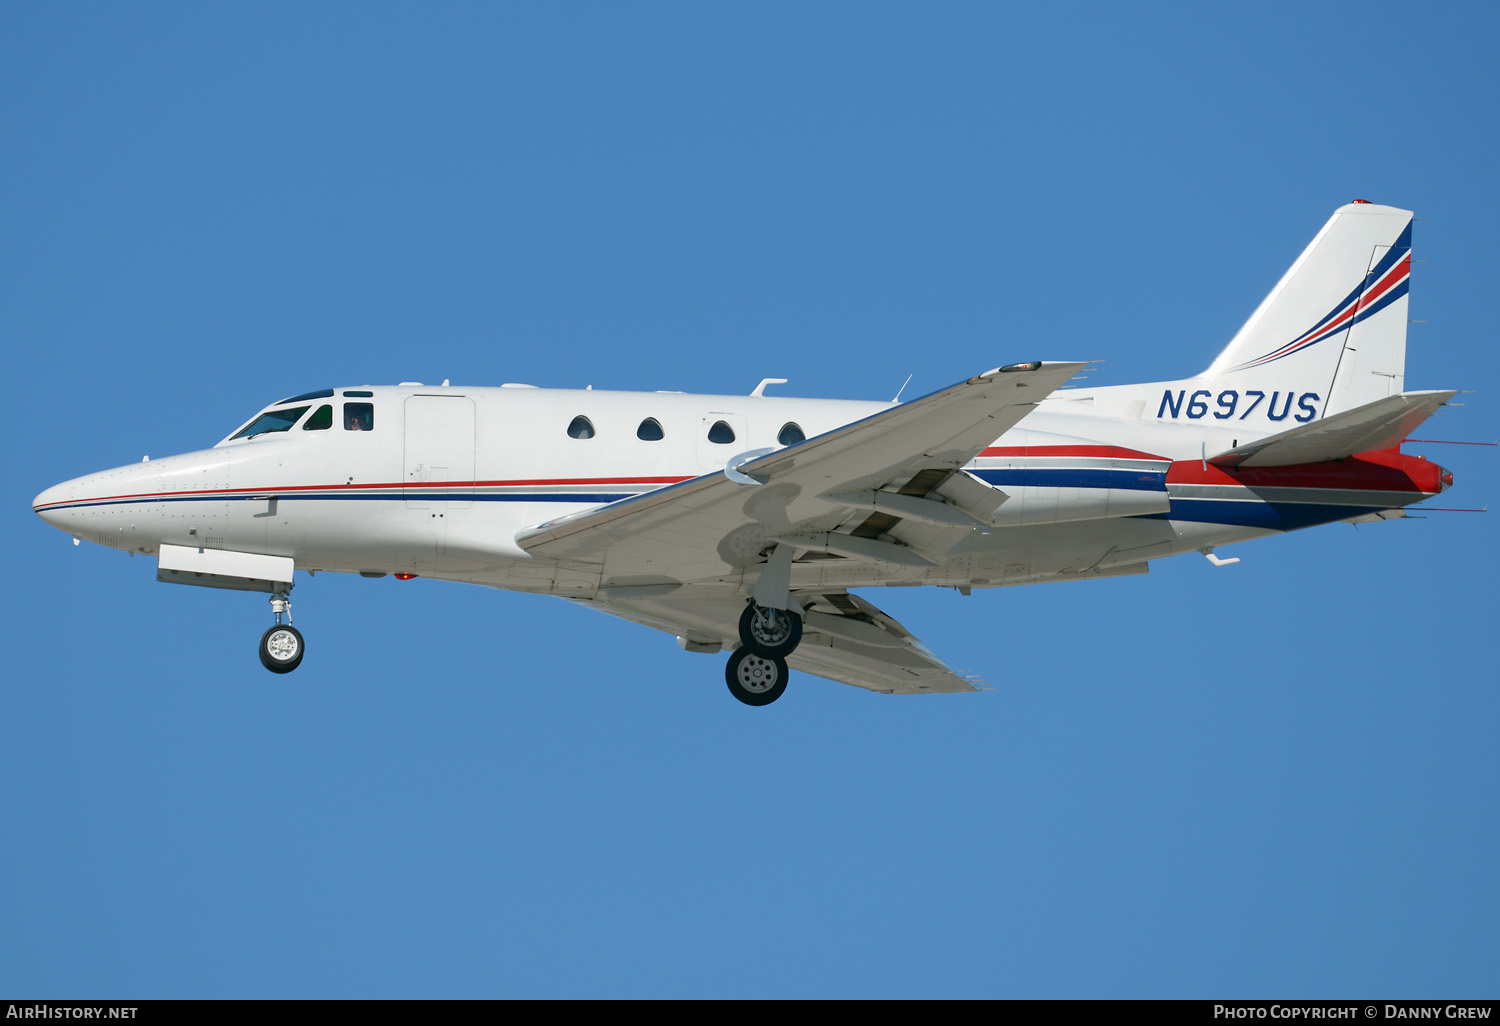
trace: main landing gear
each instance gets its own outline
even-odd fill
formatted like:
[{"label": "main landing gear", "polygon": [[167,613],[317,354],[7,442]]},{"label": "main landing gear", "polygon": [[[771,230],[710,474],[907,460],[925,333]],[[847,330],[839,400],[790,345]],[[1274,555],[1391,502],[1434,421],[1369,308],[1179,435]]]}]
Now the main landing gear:
[{"label": "main landing gear", "polygon": [[[272,672],[282,674],[290,672],[300,666],[305,650],[303,635],[291,624],[289,586],[273,591],[270,602],[276,623],[264,633],[260,641],[259,652],[261,663]],[[281,623],[284,615],[287,623]]]},{"label": "main landing gear", "polygon": [[762,656],[786,658],[796,649],[802,638],[803,624],[801,614],[794,610],[768,608],[751,602],[746,607],[741,616],[738,627],[742,646]]},{"label": "main landing gear", "polygon": [[774,702],[786,689],[789,673],[786,661],[778,657],[764,657],[741,647],[731,655],[726,667],[726,681],[731,694],[740,701],[750,706],[763,706]]},{"label": "main landing gear", "polygon": [[786,689],[789,673],[786,660],[799,645],[803,634],[802,616],[798,610],[768,608],[752,601],[746,607],[739,621],[740,648],[731,655],[726,667],[726,679],[730,692],[738,700],[753,707],[767,705],[779,698]]}]

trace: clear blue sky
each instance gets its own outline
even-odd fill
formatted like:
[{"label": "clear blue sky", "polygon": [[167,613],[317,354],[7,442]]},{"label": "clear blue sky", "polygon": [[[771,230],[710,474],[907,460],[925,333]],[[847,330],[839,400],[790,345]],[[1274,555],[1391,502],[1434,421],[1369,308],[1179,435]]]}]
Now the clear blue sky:
[{"label": "clear blue sky", "polygon": [[[1496,438],[1496,9],[1492,4],[798,4],[6,4],[0,7],[0,311],[10,412],[0,805],[0,994],[32,997],[515,997],[1496,996],[1500,943],[1494,515],[1444,514],[1356,529],[1344,524],[1236,547],[1233,568],[1181,556],[1142,578],[976,593],[894,590],[870,596],[954,664],[1000,682],[986,695],[891,699],[801,675],[775,707],[750,710],[727,695],[719,659],[682,653],[664,636],[552,600],[424,581],[304,578],[295,595],[310,654],[295,675],[268,675],[253,651],[268,618],[264,597],[155,584],[153,561],[70,541],[29,512],[33,495],[63,478],[210,444],[270,400],[327,385],[412,380],[747,392],[764,376],[790,377],[785,394],[886,399],[913,373],[909,396],[1020,359],[1102,359],[1092,384],[1180,378],[1204,367],[1336,206],[1358,197],[1417,210],[1407,386],[1478,390],[1422,437]],[[1442,505],[1480,506],[1500,499],[1495,450],[1428,448],[1459,480]]]}]

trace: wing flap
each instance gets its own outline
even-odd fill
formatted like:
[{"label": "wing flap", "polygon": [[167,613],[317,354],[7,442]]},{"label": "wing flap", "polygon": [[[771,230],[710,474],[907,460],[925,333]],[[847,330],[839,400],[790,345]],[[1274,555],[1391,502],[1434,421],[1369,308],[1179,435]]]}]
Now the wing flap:
[{"label": "wing flap", "polygon": [[1457,392],[1453,391],[1420,391],[1387,397],[1211,456],[1207,462],[1221,466],[1290,466],[1346,458],[1359,453],[1394,448]]},{"label": "wing flap", "polygon": [[834,641],[825,646],[804,642],[787,662],[792,668],[828,679],[884,694],[933,694],[970,692],[979,690],[973,683],[958,675],[925,649],[915,647],[893,652],[889,649],[870,647],[842,641]]},{"label": "wing flap", "polygon": [[[864,600],[841,590],[802,596],[809,604],[802,643],[787,662],[792,668],[846,684],[885,694],[955,693],[980,690],[974,682],[954,672],[898,622]],[[605,588],[598,599],[574,601],[578,604],[686,639],[700,651],[711,651],[714,643],[730,649],[738,646],[738,619],[745,602],[727,588],[712,586]]]},{"label": "wing flap", "polygon": [[788,661],[792,668],[883,694],[959,693],[980,690],[973,681],[957,674],[897,621],[860,597],[844,591],[817,595],[805,618],[804,640]]}]

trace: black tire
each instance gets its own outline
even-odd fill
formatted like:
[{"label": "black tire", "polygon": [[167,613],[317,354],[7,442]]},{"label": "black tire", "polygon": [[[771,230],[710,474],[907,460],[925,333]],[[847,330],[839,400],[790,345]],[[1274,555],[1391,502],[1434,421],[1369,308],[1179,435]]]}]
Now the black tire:
[{"label": "black tire", "polygon": [[726,666],[726,682],[732,695],[742,703],[753,706],[768,705],[777,700],[784,692],[788,683],[789,671],[785,660],[778,657],[765,657],[741,647],[731,655]]},{"label": "black tire", "polygon": [[263,665],[269,670],[276,673],[287,673],[299,667],[305,653],[305,643],[303,637],[297,629],[289,625],[272,626],[262,636],[259,649],[260,659]]},{"label": "black tire", "polygon": [[803,635],[803,620],[799,612],[788,610],[775,610],[775,629],[768,626],[766,614],[770,611],[752,602],[747,605],[739,621],[739,633],[742,646],[764,657],[786,659],[799,645]]}]

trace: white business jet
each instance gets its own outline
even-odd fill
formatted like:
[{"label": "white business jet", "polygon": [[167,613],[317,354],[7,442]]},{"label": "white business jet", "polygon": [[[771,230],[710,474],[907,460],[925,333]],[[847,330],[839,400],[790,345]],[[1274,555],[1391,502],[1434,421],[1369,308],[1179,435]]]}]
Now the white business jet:
[{"label": "white business jet", "polygon": [[907,403],[811,400],[764,395],[769,378],[747,396],[419,385],[319,389],[273,403],[211,448],[83,476],[43,491],[33,505],[44,521],[77,538],[158,558],[158,581],[269,592],[274,622],[261,639],[260,660],[280,674],[300,665],[306,647],[289,614],[294,570],[429,577],[563,597],[671,634],[690,653],[730,652],[725,675],[732,695],[749,705],[769,705],[785,691],[790,667],[885,694],[968,692],[982,685],[953,671],[855,588],[927,584],[969,590],[1146,573],[1149,560],[1195,551],[1222,565],[1215,547],[1326,522],[1390,519],[1453,483],[1443,467],[1400,451],[1409,433],[1456,393],[1404,390],[1411,212],[1359,201],[1339,209],[1213,363],[1202,374],[1176,382],[1066,389],[1082,362],[1012,362]]}]

